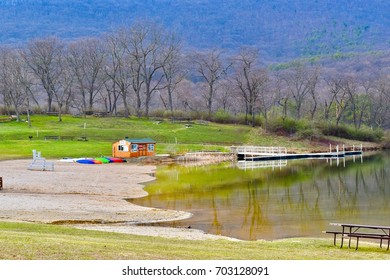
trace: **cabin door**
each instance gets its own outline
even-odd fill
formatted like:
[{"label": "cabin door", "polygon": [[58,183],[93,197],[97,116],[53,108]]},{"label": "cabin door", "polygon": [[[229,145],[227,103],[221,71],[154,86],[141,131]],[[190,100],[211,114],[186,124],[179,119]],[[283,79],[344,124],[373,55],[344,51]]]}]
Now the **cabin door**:
[{"label": "cabin door", "polygon": [[139,156],[146,156],[147,154],[147,149],[146,144],[140,144],[139,147]]}]

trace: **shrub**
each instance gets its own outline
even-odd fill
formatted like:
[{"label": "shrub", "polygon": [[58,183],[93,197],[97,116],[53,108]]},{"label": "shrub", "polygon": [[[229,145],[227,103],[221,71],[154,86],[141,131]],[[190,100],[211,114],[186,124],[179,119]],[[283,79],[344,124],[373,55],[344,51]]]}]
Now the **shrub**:
[{"label": "shrub", "polygon": [[247,125],[246,118],[245,114],[237,114],[239,115],[235,115],[234,120],[235,118],[235,123],[245,125]]},{"label": "shrub", "polygon": [[235,123],[235,121],[234,117],[224,110],[220,109],[215,113],[213,117],[213,121],[217,122],[218,123],[225,123],[223,124],[231,123]]},{"label": "shrub", "polygon": [[297,133],[299,138],[304,139],[309,139],[311,142],[312,138],[320,138],[322,135],[321,131],[318,129],[314,127],[310,126],[300,130]]},{"label": "shrub", "polygon": [[157,109],[159,110],[155,110],[149,114],[151,115],[149,116],[156,118],[164,118],[166,113],[170,111],[168,111],[161,109]]},{"label": "shrub", "polygon": [[267,131],[279,134],[287,135],[294,134],[297,132],[298,128],[298,121],[294,119],[278,117],[279,118],[270,119],[268,120],[266,129]]},{"label": "shrub", "polygon": [[367,127],[363,127],[359,129],[350,126],[344,125],[326,124],[328,125],[323,126],[320,128],[323,134],[326,135],[355,140],[362,141],[378,142],[382,139],[384,134],[383,130],[379,129],[372,129]]}]

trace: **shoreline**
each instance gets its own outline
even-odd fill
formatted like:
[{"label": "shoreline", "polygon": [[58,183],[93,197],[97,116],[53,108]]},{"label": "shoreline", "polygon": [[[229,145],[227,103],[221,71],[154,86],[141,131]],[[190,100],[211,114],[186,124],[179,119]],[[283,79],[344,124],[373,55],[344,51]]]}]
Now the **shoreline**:
[{"label": "shoreline", "polygon": [[51,160],[54,164],[54,171],[32,171],[27,169],[32,160],[5,160],[0,162],[0,177],[3,177],[3,188],[0,192],[0,220],[7,221],[34,222],[52,224],[62,224],[82,229],[116,232],[130,234],[195,240],[210,239],[221,239],[238,240],[228,237],[208,234],[200,230],[193,229],[151,226],[137,226],[138,223],[149,223],[188,219],[192,214],[187,212],[143,207],[126,201],[124,199],[142,197],[148,195],[144,190],[144,183],[155,180],[151,175],[157,168],[153,165],[140,165],[132,163],[117,163],[89,165],[70,162],[62,162],[58,160]]}]

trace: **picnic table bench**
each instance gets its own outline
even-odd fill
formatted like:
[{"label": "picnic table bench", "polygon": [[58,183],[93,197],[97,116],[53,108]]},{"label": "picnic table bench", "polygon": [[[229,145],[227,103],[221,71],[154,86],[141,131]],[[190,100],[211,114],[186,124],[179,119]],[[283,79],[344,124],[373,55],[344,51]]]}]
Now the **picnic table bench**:
[{"label": "picnic table bench", "polygon": [[51,111],[45,113],[47,114],[45,115],[50,116],[59,116],[59,112],[49,112]]},{"label": "picnic table bench", "polygon": [[3,123],[8,122],[9,122],[13,120],[13,118],[8,116],[5,117],[1,116],[0,119],[0,123],[5,122]]},{"label": "picnic table bench", "polygon": [[387,241],[387,250],[389,250],[390,244],[390,226],[366,225],[359,224],[337,223],[330,223],[331,226],[335,226],[342,227],[342,230],[336,231],[335,230],[325,231],[325,233],[333,234],[334,238],[334,245],[336,245],[337,236],[341,236],[341,241],[340,248],[342,248],[344,244],[344,239],[348,239],[348,248],[352,247],[351,246],[351,242],[352,238],[356,238],[356,245],[355,249],[357,250],[359,245],[359,239],[363,238],[367,239],[380,240],[380,248],[382,248],[383,240]]},{"label": "picnic table bench", "polygon": [[72,136],[61,136],[61,138],[60,136],[61,140],[64,140],[62,141],[67,140],[72,140],[75,138]]},{"label": "picnic table bench", "polygon": [[93,116],[98,117],[105,117],[109,114],[106,112],[95,112],[94,111]]},{"label": "picnic table bench", "polygon": [[59,136],[45,136],[44,139],[47,140],[59,140]]},{"label": "picnic table bench", "polygon": [[[75,138],[72,136],[62,136],[48,135],[50,136],[46,136],[45,135],[44,140],[64,140],[62,141],[67,140],[72,140]],[[32,139],[32,136],[31,137]]]}]

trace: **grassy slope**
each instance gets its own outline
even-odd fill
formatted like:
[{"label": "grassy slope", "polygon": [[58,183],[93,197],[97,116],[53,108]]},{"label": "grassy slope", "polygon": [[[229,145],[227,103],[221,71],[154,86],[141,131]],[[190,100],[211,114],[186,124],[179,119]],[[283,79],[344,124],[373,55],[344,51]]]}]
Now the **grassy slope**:
[{"label": "grassy slope", "polygon": [[[223,145],[240,144],[245,142],[250,129],[243,126],[225,126],[216,124],[204,125],[193,124],[191,128],[186,128],[184,123],[172,123],[168,121],[156,124],[151,120],[136,120],[120,118],[98,118],[90,117],[85,119],[66,116],[63,122],[59,123],[57,117],[33,116],[31,129],[25,122],[0,123],[0,158],[25,158],[31,156],[31,150],[35,149],[42,152],[45,157],[59,158],[64,157],[75,157],[111,155],[111,143],[127,136],[131,138],[141,138],[150,137],[157,141],[157,153],[178,153],[190,150],[211,149],[223,149]],[[61,136],[74,136],[74,141],[45,141],[43,137],[52,135]],[[88,142],[76,141],[80,137],[88,137]],[[29,136],[33,137],[30,142]]]},{"label": "grassy slope", "polygon": [[62,260],[69,259],[79,259],[83,260],[92,259],[98,260],[139,259],[184,259],[196,259],[200,260],[213,259],[240,259],[244,260],[257,259],[269,259],[273,260],[282,259],[286,260],[347,259],[390,259],[390,254],[376,245],[360,244],[358,252],[352,249],[334,247],[331,238],[317,239],[297,238],[270,242],[264,241],[248,242],[224,241],[193,241],[151,237],[147,237],[94,231],[79,230],[63,226],[46,225],[26,223],[0,222],[0,259],[58,259]]},{"label": "grassy slope", "polygon": [[[58,226],[23,223],[0,222],[0,259],[389,259],[390,255],[376,246],[363,245],[357,252],[350,249],[341,249],[333,247],[331,238],[317,239],[293,239],[270,242],[191,241],[127,235],[110,233],[85,231]],[[111,154],[111,143],[126,136],[131,137],[152,137],[158,142],[158,153],[178,153],[194,150],[225,150],[232,145],[242,144],[284,146],[290,149],[311,149],[311,144],[305,141],[293,141],[287,138],[264,134],[261,130],[244,126],[212,124],[207,125],[193,124],[191,128],[185,128],[184,123],[171,123],[166,121],[158,125],[149,120],[138,120],[115,118],[77,118],[66,116],[63,123],[58,123],[57,117],[33,116],[31,129],[25,122],[0,123],[0,159],[30,158],[32,148],[41,151],[43,156],[50,158],[93,156],[107,155]],[[76,138],[83,136],[88,137],[89,141],[44,141],[45,135],[72,136]],[[29,135],[33,136],[32,140],[28,140]]]},{"label": "grassy slope", "polygon": [[[131,138],[139,138],[150,137],[157,141],[157,152],[174,154],[199,150],[228,150],[228,146],[246,144],[264,146],[280,146],[285,147],[289,150],[306,150],[317,149],[319,144],[308,141],[266,134],[261,129],[238,125],[224,125],[212,123],[205,125],[195,123],[188,129],[184,123],[173,123],[167,120],[158,125],[152,120],[147,120],[116,118],[78,118],[66,115],[60,124],[57,117],[39,116],[32,116],[32,126],[28,127],[27,122],[18,122],[0,123],[0,159],[27,158],[31,157],[31,150],[35,149],[42,152],[42,155],[48,158],[77,157],[111,155],[111,143],[127,136]],[[74,137],[74,141],[45,141],[44,136],[70,136]],[[88,142],[75,141],[81,137],[88,137]],[[348,144],[360,144],[356,140]],[[342,141],[339,139],[332,139],[332,142]],[[328,145],[326,144],[321,148],[328,149]],[[33,140],[28,140],[31,135]],[[363,145],[371,145],[369,142]]]}]

